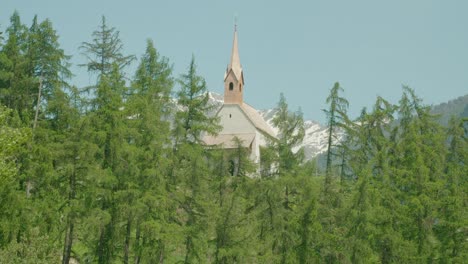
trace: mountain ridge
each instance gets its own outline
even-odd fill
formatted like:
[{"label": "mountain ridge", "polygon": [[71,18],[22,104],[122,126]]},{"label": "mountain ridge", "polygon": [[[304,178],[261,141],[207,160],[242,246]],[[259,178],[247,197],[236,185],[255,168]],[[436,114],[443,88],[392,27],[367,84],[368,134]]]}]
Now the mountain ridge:
[{"label": "mountain ridge", "polygon": [[[308,119],[304,120],[305,130],[305,135],[302,143],[293,148],[293,151],[298,151],[303,146],[306,160],[310,160],[326,152],[327,148],[327,141],[328,131],[327,127],[314,120]],[[444,126],[448,124],[449,118],[453,115],[463,117],[468,117],[468,94],[437,105],[431,106],[431,112],[440,116],[438,121]],[[270,109],[265,109],[261,110],[255,109],[277,135],[279,130],[274,126],[272,121],[276,113],[275,107]],[[211,104],[215,105],[214,110],[211,114],[215,115],[224,102],[223,95],[209,91],[209,100]],[[342,138],[342,133],[338,132],[337,139]]]},{"label": "mountain ridge", "polygon": [[[327,148],[327,128],[318,122],[313,120],[304,120],[305,130],[305,134],[303,142],[297,146],[293,148],[293,151],[298,151],[303,146],[306,160],[309,160],[322,153],[326,152]],[[274,126],[272,121],[276,113],[276,108],[271,108],[273,109],[256,110],[276,134],[278,134],[278,129]],[[222,95],[213,92],[209,92],[209,100],[211,104],[215,105],[215,109],[213,113],[209,113],[214,115],[222,105],[224,101]]]}]

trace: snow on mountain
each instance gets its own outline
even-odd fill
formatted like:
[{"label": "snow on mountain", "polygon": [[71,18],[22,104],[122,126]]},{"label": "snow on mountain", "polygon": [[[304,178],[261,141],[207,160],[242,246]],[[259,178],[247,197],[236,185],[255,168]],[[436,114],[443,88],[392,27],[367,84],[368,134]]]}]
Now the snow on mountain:
[{"label": "snow on mountain", "polygon": [[[324,153],[327,149],[327,128],[323,126],[317,122],[312,120],[304,120],[305,131],[305,135],[302,143],[294,148],[293,149],[294,152],[299,150],[302,146],[304,148],[305,156],[307,160],[311,159],[319,154]],[[267,110],[260,110],[259,113],[263,117],[267,124],[271,126],[275,133],[278,133],[278,129],[273,125],[272,121],[276,113],[276,109],[269,109]]]},{"label": "snow on mountain", "polygon": [[[303,142],[299,145],[294,148],[293,151],[297,151],[302,147],[304,147],[305,155],[306,159],[309,160],[318,155],[327,151],[327,128],[323,126],[317,122],[312,120],[304,120],[305,130],[305,136]],[[261,116],[277,135],[278,129],[273,125],[272,120],[276,113],[276,109],[268,109],[266,110],[257,110]],[[222,106],[223,102],[223,96],[219,94],[210,92],[209,95],[210,102],[216,106],[213,115]]]},{"label": "snow on mountain", "polygon": [[210,103],[216,105],[218,109],[224,103],[224,99],[223,95],[218,94],[216,93],[210,92],[208,93],[209,97]]}]

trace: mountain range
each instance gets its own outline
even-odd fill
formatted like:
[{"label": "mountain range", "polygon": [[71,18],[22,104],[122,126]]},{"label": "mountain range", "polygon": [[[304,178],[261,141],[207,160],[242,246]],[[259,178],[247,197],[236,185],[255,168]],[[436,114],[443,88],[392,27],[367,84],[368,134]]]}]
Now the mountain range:
[{"label": "mountain range", "polygon": [[[303,142],[299,145],[294,148],[293,151],[298,151],[302,146],[304,149],[306,160],[309,160],[318,155],[325,152],[327,148],[327,128],[323,125],[316,121],[310,120],[304,120],[305,130],[305,136]],[[272,121],[277,111],[274,107],[273,109],[257,110],[274,132],[278,134],[278,129],[274,126]],[[210,103],[216,106],[215,109],[216,112],[223,103],[223,95],[211,92],[209,94],[210,99]]]},{"label": "mountain range", "polygon": [[[309,160],[317,156],[326,152],[327,148],[327,127],[314,120],[304,120],[305,130],[305,136],[303,142],[299,145],[295,147],[294,151],[299,150],[302,146],[304,149],[306,160]],[[459,117],[468,117],[468,94],[442,104],[432,106],[431,112],[439,116],[439,120],[442,125],[447,125],[448,121],[452,115]],[[278,134],[278,129],[274,126],[272,121],[277,111],[274,107],[273,109],[257,110],[274,132]],[[211,92],[209,92],[210,103],[216,106],[213,113],[213,116],[223,103],[223,95]],[[342,134],[338,134],[337,137],[342,139]]]}]

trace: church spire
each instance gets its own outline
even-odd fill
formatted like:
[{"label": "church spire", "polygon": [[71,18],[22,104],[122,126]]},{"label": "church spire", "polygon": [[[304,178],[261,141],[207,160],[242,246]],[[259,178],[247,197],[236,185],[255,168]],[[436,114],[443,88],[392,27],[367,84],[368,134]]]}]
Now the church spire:
[{"label": "church spire", "polygon": [[240,62],[240,58],[238,48],[238,42],[237,25],[235,25],[234,35],[232,51],[231,55],[231,59],[229,67],[228,68],[228,72],[231,68],[239,81],[240,77],[241,79],[242,69]]},{"label": "church spire", "polygon": [[224,96],[224,102],[229,104],[230,103],[243,104],[243,88],[244,84],[243,71],[240,62],[240,58],[238,48],[238,42],[237,25],[235,25],[234,32],[234,36],[232,49],[230,63],[227,68],[224,78],[225,87]]}]

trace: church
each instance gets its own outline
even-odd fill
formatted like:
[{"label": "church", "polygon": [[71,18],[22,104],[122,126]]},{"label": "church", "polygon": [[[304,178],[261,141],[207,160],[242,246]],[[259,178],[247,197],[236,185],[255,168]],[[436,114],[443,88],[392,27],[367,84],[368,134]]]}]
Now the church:
[{"label": "church", "polygon": [[217,146],[226,150],[238,148],[235,141],[236,136],[242,142],[242,146],[248,150],[250,160],[257,164],[260,164],[261,146],[265,146],[267,142],[267,138],[274,139],[276,134],[260,115],[256,109],[244,102],[243,95],[246,90],[244,88],[245,82],[238,49],[238,39],[237,28],[235,28],[231,57],[224,76],[224,102],[216,114],[219,118],[222,129],[217,136],[206,136],[204,139],[206,145],[211,146]]}]

